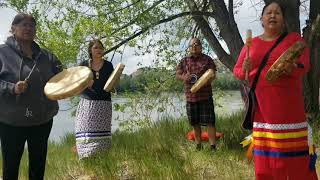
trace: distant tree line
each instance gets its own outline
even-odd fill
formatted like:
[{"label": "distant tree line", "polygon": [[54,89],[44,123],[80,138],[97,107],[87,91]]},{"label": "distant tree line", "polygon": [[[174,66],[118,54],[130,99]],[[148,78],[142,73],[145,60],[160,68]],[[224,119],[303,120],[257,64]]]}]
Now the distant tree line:
[{"label": "distant tree line", "polygon": [[[142,92],[150,90],[160,90],[166,92],[183,92],[183,82],[175,80],[175,70],[169,70],[165,68],[154,68],[147,67],[139,69],[135,72],[130,75],[123,74],[119,83],[116,88],[118,92],[133,92],[137,91]],[[213,81],[212,88],[217,88],[223,90],[238,90],[240,82],[234,78],[231,72],[223,73],[217,73],[217,79]]]}]

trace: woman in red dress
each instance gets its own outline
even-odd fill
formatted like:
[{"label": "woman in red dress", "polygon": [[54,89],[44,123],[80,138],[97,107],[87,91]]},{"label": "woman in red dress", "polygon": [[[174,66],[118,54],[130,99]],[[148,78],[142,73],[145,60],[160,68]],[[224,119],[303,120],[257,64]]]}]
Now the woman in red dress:
[{"label": "woman in red dress", "polygon": [[[257,106],[254,117],[253,131],[255,174],[257,180],[312,180],[317,179],[316,171],[310,165],[310,161],[308,137],[308,124],[305,116],[302,83],[302,78],[309,68],[309,51],[307,48],[298,59],[296,64],[291,64],[276,81],[271,83],[265,80],[266,73],[281,54],[297,41],[304,41],[298,33],[292,32],[287,35],[271,52],[266,65],[263,69],[259,77],[255,91],[257,102]],[[264,56],[285,30],[284,13],[283,9],[279,3],[271,1],[263,8],[261,20],[264,31],[260,36],[253,38],[249,56],[251,58],[246,58],[247,47],[243,48],[239,56],[237,63],[234,68],[234,74],[238,79],[245,80],[245,71],[249,71],[249,80],[252,82],[257,73],[258,68]]]}]

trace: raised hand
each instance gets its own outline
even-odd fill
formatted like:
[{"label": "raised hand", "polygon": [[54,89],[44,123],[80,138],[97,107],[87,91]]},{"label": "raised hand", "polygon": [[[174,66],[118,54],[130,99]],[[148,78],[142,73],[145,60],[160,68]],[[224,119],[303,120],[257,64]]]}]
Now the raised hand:
[{"label": "raised hand", "polygon": [[281,72],[282,75],[290,75],[292,73],[293,69],[298,67],[299,66],[295,63],[287,62],[283,62],[285,63],[279,64],[279,68]]}]

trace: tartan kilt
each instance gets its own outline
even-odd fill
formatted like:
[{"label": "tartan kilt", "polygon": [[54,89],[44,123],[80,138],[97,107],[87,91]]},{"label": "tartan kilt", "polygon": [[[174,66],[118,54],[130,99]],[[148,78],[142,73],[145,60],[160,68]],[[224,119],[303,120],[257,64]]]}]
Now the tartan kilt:
[{"label": "tartan kilt", "polygon": [[212,97],[209,97],[209,99],[196,102],[187,102],[186,107],[188,119],[191,126],[197,125],[208,126],[206,125],[211,125],[215,126],[215,113],[214,108],[213,101]]}]

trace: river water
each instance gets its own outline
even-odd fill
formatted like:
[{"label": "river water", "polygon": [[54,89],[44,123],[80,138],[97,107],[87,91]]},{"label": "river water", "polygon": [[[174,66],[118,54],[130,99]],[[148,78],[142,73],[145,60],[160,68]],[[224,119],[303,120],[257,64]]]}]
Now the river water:
[{"label": "river water", "polygon": [[[137,116],[143,117],[148,116],[155,121],[159,120],[163,117],[168,116],[175,118],[178,118],[182,116],[186,116],[185,104],[185,100],[183,94],[181,94],[181,97],[174,96],[170,98],[168,103],[164,105],[164,110],[160,114],[157,110],[149,111],[143,110],[134,115],[132,114],[133,110],[127,109],[123,112],[113,110],[112,121],[112,132],[119,128],[119,123],[124,120]],[[54,118],[54,121],[51,133],[49,139],[52,141],[59,142],[63,136],[64,137],[66,133],[74,133],[74,127],[75,117],[71,116],[71,112],[75,110],[77,107],[72,108],[71,103],[67,100],[60,100],[59,103],[60,109],[58,113]],[[235,112],[240,110],[243,106],[243,105],[239,91],[223,91],[224,95],[215,102],[215,112],[219,115],[227,115]],[[112,98],[113,104],[120,104],[128,103],[130,99],[122,97],[116,96]],[[157,104],[160,106],[157,102],[153,104]],[[134,111],[140,111],[137,109]]]}]

